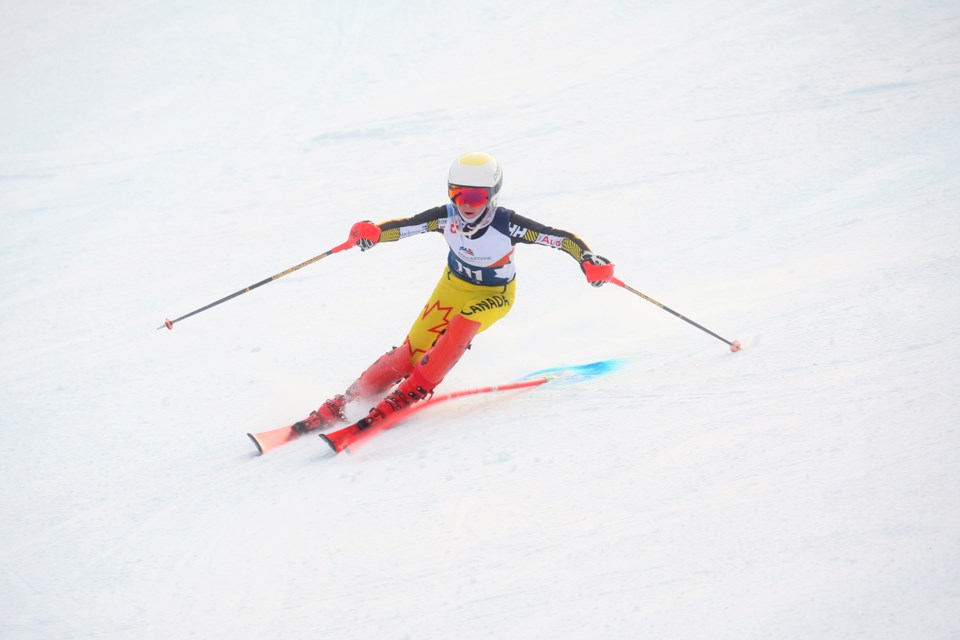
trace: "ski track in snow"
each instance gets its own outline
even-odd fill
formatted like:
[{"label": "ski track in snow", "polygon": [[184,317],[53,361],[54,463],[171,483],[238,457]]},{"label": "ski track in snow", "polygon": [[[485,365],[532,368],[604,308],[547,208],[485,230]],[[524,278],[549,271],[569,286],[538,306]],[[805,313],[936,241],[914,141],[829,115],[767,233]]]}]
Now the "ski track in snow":
[{"label": "ski track in snow", "polygon": [[[284,1],[268,5],[137,1],[57,8],[28,3],[0,8],[0,273],[0,424],[9,441],[0,468],[0,639],[355,638],[956,638],[960,624],[960,328],[960,10],[955,2],[805,3],[764,0],[739,4],[586,2],[365,4]],[[502,204],[537,220],[574,231],[615,264],[623,281],[745,347],[735,356],[724,345],[622,289],[588,287],[569,258],[543,247],[518,247],[518,300],[506,320],[480,336],[440,390],[505,382],[544,368],[617,358],[624,366],[604,377],[440,405],[350,453],[335,457],[313,436],[258,458],[244,434],[299,420],[402,338],[442,269],[445,245],[431,234],[361,253],[344,252],[160,332],[161,323],[339,245],[353,221],[410,215],[442,202],[444,173],[455,155],[475,148],[494,152],[506,169]]]}]

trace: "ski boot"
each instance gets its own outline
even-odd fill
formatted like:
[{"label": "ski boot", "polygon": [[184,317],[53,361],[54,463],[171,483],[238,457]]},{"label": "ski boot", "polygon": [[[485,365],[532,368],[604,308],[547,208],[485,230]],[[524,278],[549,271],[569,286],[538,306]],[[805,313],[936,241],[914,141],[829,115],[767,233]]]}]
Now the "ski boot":
[{"label": "ski boot", "polygon": [[374,407],[370,411],[367,416],[358,421],[355,425],[361,430],[365,429],[389,415],[406,408],[419,401],[431,395],[435,386],[422,377],[420,369],[416,369],[396,389],[384,398]]},{"label": "ski boot", "polygon": [[323,404],[316,410],[311,412],[307,418],[294,424],[293,428],[297,433],[301,435],[313,430],[321,428],[325,428],[339,424],[347,420],[344,414],[344,407],[347,402],[347,397],[342,394],[338,394]]},{"label": "ski boot", "polygon": [[347,421],[344,411],[346,403],[377,397],[409,374],[413,367],[409,355],[409,350],[406,342],[399,348],[395,347],[382,356],[363,372],[359,378],[350,386],[344,394],[337,395],[327,401],[305,419],[293,425],[295,431],[301,434],[338,425]]},{"label": "ski boot", "polygon": [[458,314],[449,323],[446,329],[409,375],[394,391],[382,399],[376,406],[372,408],[367,416],[348,428],[352,431],[361,431],[371,427],[388,416],[432,395],[435,388],[459,360],[480,328],[482,324]]}]

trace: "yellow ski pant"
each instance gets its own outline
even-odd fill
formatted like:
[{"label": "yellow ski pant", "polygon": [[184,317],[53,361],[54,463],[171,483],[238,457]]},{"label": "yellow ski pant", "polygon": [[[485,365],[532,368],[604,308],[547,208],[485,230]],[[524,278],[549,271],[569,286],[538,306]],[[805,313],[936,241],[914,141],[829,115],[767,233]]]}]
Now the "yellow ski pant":
[{"label": "yellow ski pant", "polygon": [[449,268],[445,268],[443,274],[420,314],[412,325],[407,337],[411,361],[414,365],[427,352],[454,316],[459,313],[467,319],[480,323],[479,333],[484,331],[506,315],[510,310],[515,300],[516,280],[501,286],[487,286],[475,284],[465,281],[452,274]]}]

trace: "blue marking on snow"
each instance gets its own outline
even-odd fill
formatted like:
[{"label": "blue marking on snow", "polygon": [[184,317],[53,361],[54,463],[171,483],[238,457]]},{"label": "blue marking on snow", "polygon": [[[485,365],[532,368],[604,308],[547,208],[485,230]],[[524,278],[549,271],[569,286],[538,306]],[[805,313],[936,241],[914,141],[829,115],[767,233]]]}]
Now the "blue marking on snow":
[{"label": "blue marking on snow", "polygon": [[554,378],[558,381],[573,383],[611,373],[619,369],[625,364],[625,360],[615,359],[608,359],[586,364],[555,367],[539,370],[523,376],[523,380],[546,376]]}]

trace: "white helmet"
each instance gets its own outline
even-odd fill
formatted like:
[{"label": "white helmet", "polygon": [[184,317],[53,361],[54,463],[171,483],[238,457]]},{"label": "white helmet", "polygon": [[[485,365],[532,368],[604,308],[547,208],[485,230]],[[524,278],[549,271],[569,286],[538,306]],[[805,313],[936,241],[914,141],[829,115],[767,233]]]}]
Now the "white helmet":
[{"label": "white helmet", "polygon": [[488,154],[480,152],[472,152],[459,156],[450,168],[448,179],[448,194],[461,221],[463,235],[471,236],[491,223],[497,208],[498,195],[502,185],[502,170],[497,160]]}]

